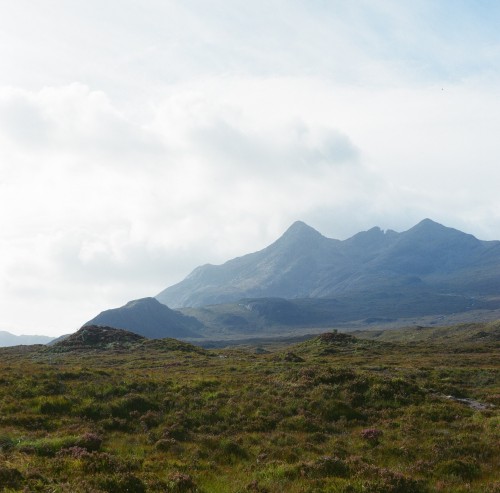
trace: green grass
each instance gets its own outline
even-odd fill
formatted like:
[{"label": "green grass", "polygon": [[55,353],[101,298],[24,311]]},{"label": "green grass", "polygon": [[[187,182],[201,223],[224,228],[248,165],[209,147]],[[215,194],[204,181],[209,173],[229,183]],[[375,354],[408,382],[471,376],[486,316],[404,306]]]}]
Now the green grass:
[{"label": "green grass", "polygon": [[[0,491],[13,492],[243,492],[337,492],[341,493],[499,492],[500,485],[498,462],[500,386],[498,342],[494,335],[499,323],[418,331],[418,336],[404,330],[381,334],[371,340],[333,334],[289,346],[260,344],[261,352],[252,347],[206,350],[170,340],[141,342],[128,348],[58,352],[41,347],[0,349]],[[472,399],[486,405],[480,410],[449,397]]]}]

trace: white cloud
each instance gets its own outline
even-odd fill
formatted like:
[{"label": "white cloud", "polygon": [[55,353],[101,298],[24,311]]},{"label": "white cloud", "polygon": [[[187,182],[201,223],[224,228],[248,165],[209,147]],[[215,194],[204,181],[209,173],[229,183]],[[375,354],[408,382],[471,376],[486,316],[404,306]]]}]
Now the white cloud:
[{"label": "white cloud", "polygon": [[295,119],[280,125],[245,117],[243,105],[220,101],[216,95],[207,94],[200,100],[180,91],[160,104],[149,125],[135,126],[99,91],[74,84],[57,88],[45,88],[38,92],[5,89],[1,92],[2,125],[1,208],[12,211],[0,219],[5,241],[2,246],[5,297],[23,296],[31,305],[61,302],[60,331],[83,317],[75,299],[85,288],[110,304],[121,297],[148,295],[181,278],[200,262],[223,260],[264,240],[259,232],[262,217],[279,218],[287,208],[286,220],[302,208],[317,180],[350,167],[357,168],[357,151],[347,136],[333,128],[308,125]]},{"label": "white cloud", "polygon": [[[224,84],[213,84],[213,79],[166,93],[149,120],[136,125],[103,94],[77,84],[38,91],[2,91],[1,106],[6,109],[0,134],[3,158],[0,205],[11,213],[0,218],[4,239],[2,246],[4,280],[2,290],[5,299],[22,297],[43,313],[46,305],[59,306],[58,322],[44,322],[58,332],[73,328],[94,314],[86,312],[91,305],[103,309],[139,296],[151,295],[180,279],[199,263],[218,262],[266,246],[295,219],[305,219],[329,236],[344,237],[377,224],[385,228],[404,229],[427,215],[452,226],[493,237],[500,220],[494,185],[499,177],[495,164],[497,116],[496,92],[483,92],[475,97],[475,87],[456,87],[377,91],[329,85],[316,78],[235,78],[224,78]],[[3,319],[12,324],[18,315],[14,312]],[[39,128],[43,138],[33,137],[32,127]]]},{"label": "white cloud", "polygon": [[[446,13],[429,0],[412,6],[391,0],[354,2],[256,1],[121,2],[92,0],[78,5],[58,0],[38,4],[21,0],[0,6],[0,154],[0,295],[4,303],[0,329],[57,333],[73,330],[99,311],[141,296],[153,295],[203,262],[220,262],[268,245],[295,219],[303,219],[327,235],[342,238],[375,225],[402,231],[426,216],[487,239],[500,238],[500,203],[497,198],[500,116],[498,85],[499,36],[492,29],[498,14],[463,7]],[[457,26],[466,37],[457,36]]]}]

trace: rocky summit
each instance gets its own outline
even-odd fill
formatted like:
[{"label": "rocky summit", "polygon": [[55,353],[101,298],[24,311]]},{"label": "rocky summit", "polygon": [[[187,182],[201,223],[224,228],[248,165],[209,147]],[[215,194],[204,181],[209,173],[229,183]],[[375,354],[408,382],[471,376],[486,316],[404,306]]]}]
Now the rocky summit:
[{"label": "rocky summit", "polygon": [[276,241],[263,250],[230,260],[222,265],[205,265],[197,268],[181,282],[162,291],[155,298],[172,308],[191,307],[234,302],[244,298],[264,298],[277,297],[286,299],[309,298],[330,298],[365,292],[369,293],[384,292],[391,294],[410,289],[436,293],[451,293],[474,297],[497,294],[500,283],[500,241],[482,241],[469,234],[438,224],[428,218],[401,234],[391,230],[383,231],[377,227],[359,233],[344,241],[327,238],[303,222],[296,222]]}]

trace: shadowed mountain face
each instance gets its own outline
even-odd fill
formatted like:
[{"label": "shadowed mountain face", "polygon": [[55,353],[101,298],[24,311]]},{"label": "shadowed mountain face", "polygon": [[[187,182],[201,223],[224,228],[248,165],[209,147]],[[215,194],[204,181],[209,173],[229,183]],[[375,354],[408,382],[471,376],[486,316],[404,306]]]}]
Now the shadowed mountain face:
[{"label": "shadowed mountain face", "polygon": [[473,296],[498,295],[500,283],[500,241],[481,241],[472,236],[425,219],[410,230],[400,233],[373,228],[342,241],[327,238],[302,222],[296,222],[275,242],[263,250],[231,260],[220,266],[208,265],[198,267],[183,281],[162,291],[155,297],[161,302],[173,307],[197,307],[214,304],[229,303],[245,298],[263,298],[276,297],[289,299],[308,298],[329,298],[378,292],[399,293],[408,289]]},{"label": "shadowed mountain face", "polygon": [[193,317],[186,316],[177,311],[170,309],[153,298],[150,297],[137,300],[131,301],[124,306],[119,308],[104,311],[83,326],[107,326],[121,329],[125,329],[148,338],[196,338],[201,336],[196,331],[202,327],[201,323]]}]

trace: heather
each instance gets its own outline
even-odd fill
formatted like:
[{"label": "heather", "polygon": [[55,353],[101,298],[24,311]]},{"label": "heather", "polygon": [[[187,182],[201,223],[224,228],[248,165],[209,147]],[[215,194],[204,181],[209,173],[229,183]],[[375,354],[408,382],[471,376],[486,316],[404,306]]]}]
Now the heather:
[{"label": "heather", "polygon": [[170,339],[161,340],[129,339],[105,340],[106,344],[14,347],[0,350],[0,492],[269,492],[417,493],[424,492],[500,492],[499,462],[499,323],[431,329],[411,338],[414,328],[387,334],[351,336],[332,331],[298,344],[261,341],[254,345],[204,349]]}]

